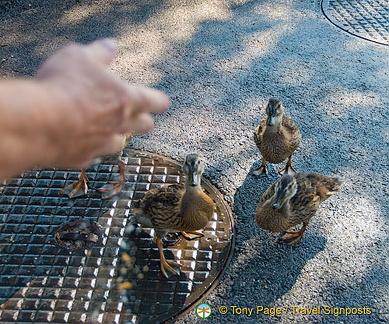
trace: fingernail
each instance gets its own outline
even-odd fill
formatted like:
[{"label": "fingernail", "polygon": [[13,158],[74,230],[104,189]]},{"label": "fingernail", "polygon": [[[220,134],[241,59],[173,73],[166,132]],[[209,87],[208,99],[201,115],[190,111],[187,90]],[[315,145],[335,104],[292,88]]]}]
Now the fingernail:
[{"label": "fingernail", "polygon": [[106,48],[111,52],[114,52],[116,50],[117,46],[116,41],[112,38],[106,38],[99,41],[98,41],[100,45],[104,46]]}]

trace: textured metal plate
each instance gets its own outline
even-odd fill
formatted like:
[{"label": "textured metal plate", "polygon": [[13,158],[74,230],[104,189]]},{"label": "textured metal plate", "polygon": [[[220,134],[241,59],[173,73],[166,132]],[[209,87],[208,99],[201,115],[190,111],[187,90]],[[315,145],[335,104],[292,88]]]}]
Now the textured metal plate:
[{"label": "textured metal plate", "polygon": [[385,45],[389,45],[389,0],[322,0],[322,10],[326,17],[335,25],[353,35],[378,43]]},{"label": "textured metal plate", "polygon": [[[212,197],[216,204],[213,218],[204,230],[204,237],[190,241],[183,240],[165,250],[166,259],[178,261],[182,266],[180,276],[172,276],[167,280],[160,271],[158,251],[152,239],[153,229],[137,229],[129,234],[126,230],[129,221],[131,204],[148,190],[165,184],[178,183],[184,180],[180,173],[180,164],[165,157],[149,153],[131,150],[125,159],[128,181],[122,193],[106,201],[101,199],[101,194],[95,190],[117,176],[115,165],[101,164],[87,169],[90,190],[87,197],[72,199],[59,195],[61,188],[78,179],[78,171],[37,170],[24,173],[22,177],[10,180],[0,189],[0,295],[1,303],[0,322],[15,323],[156,323],[163,322],[189,309],[212,288],[230,260],[234,242],[234,229],[231,214],[217,190],[204,178],[203,189]],[[81,217],[99,222],[103,231],[101,241],[88,250],[72,251],[59,246],[53,236],[62,223],[75,220]]]}]

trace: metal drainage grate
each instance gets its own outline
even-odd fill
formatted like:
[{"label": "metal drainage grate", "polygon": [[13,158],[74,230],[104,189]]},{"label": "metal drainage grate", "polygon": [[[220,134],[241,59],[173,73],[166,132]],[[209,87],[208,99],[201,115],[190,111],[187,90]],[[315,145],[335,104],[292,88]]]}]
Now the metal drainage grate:
[{"label": "metal drainage grate", "polygon": [[[91,189],[88,197],[72,199],[59,195],[60,189],[78,178],[78,173],[73,171],[39,170],[26,172],[21,178],[13,179],[0,189],[0,259],[0,297],[1,301],[0,322],[15,323],[156,323],[163,322],[189,309],[213,287],[230,261],[234,243],[234,229],[230,211],[216,189],[204,178],[203,187],[216,203],[213,218],[204,230],[204,237],[190,241],[182,240],[164,252],[168,260],[177,260],[182,266],[180,276],[172,276],[167,280],[160,271],[158,250],[152,240],[153,229],[136,230],[129,236],[125,229],[129,222],[131,202],[142,196],[149,189],[166,184],[183,182],[179,163],[165,157],[140,151],[130,151],[129,156],[125,158],[128,181],[122,193],[108,201],[101,200],[101,194]],[[60,225],[81,217],[99,222],[103,233],[101,241],[88,250],[69,250],[57,245],[54,236]],[[116,176],[114,165],[101,164],[88,168],[89,188],[98,188]],[[118,290],[118,277],[127,282],[123,290]]]},{"label": "metal drainage grate", "polygon": [[322,9],[324,14],[333,24],[351,34],[383,45],[389,45],[389,0],[322,0]]}]

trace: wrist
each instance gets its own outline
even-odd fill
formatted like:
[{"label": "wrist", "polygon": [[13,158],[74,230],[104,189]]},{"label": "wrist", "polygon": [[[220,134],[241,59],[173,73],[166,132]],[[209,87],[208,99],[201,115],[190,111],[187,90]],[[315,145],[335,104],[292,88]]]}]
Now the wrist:
[{"label": "wrist", "polygon": [[66,137],[66,133],[71,127],[72,121],[69,120],[69,115],[66,111],[70,103],[63,91],[42,81],[30,80],[14,80],[8,81],[0,82],[0,136],[3,140],[0,143],[0,154],[5,157],[0,173],[0,178],[4,178],[12,176],[35,166],[48,167],[57,165],[61,157],[61,144],[59,140],[63,142]]},{"label": "wrist", "polygon": [[41,130],[39,133],[42,153],[38,158],[40,159],[39,166],[46,167],[61,167],[61,162],[68,150],[69,145],[75,145],[70,143],[73,134],[79,132],[81,125],[81,116],[78,116],[77,103],[72,95],[70,95],[68,90],[55,83],[44,81],[37,81],[44,97],[41,108],[41,113],[45,114],[45,118],[38,117],[37,124],[41,125]]}]

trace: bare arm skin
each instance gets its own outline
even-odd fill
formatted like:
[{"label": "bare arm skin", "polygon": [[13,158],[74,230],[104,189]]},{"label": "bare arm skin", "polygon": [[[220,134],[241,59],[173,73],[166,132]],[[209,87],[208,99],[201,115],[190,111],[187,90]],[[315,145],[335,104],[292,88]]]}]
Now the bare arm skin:
[{"label": "bare arm skin", "polygon": [[47,167],[70,168],[77,169],[87,167],[95,157],[116,152],[121,149],[124,141],[124,133],[130,132],[141,133],[150,131],[153,126],[153,119],[149,113],[163,113],[170,105],[169,99],[163,92],[146,87],[130,86],[109,72],[107,66],[115,56],[117,46],[111,39],[97,41],[85,46],[75,44],[65,47],[45,61],[39,70],[35,79],[27,80],[21,79],[0,81],[0,180],[6,179],[34,166]]}]

